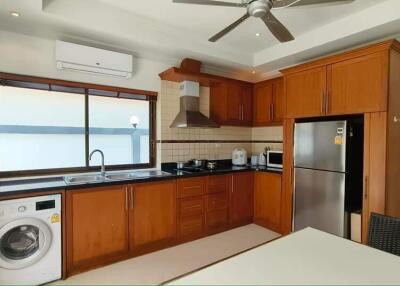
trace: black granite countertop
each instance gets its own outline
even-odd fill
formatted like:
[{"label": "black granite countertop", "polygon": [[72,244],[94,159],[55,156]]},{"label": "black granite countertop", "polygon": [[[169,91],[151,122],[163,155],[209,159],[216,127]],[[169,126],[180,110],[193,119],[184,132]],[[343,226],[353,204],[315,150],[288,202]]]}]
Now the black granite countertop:
[{"label": "black granite countertop", "polygon": [[[137,172],[143,175],[140,177],[132,178],[124,180],[118,180],[112,181],[108,180],[99,182],[72,184],[67,184],[62,176],[44,177],[34,177],[24,178],[4,179],[0,180],[0,198],[12,194],[45,191],[73,190],[79,188],[86,188],[107,185],[115,185],[148,182],[172,179],[187,177],[203,176],[223,174],[235,172],[255,171],[270,172],[281,174],[282,170],[280,169],[268,168],[264,166],[241,166],[223,165],[219,166],[217,170],[209,170],[190,173],[177,171],[173,169],[174,164],[163,164],[162,171],[157,170],[157,172],[133,170],[129,171],[125,170],[119,172]],[[148,172],[148,176],[145,175],[146,172]],[[73,176],[73,174],[69,174],[68,176]]]}]

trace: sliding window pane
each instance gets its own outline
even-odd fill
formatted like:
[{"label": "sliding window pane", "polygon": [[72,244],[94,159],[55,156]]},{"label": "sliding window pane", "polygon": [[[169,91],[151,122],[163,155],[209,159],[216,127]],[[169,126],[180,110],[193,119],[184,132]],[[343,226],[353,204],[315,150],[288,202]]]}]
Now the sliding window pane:
[{"label": "sliding window pane", "polygon": [[[96,149],[102,150],[105,156],[105,165],[145,164],[150,162],[150,157],[149,148],[150,142],[149,119],[150,105],[148,101],[94,96],[89,96],[89,151]],[[90,163],[91,166],[98,166],[101,162],[99,154],[95,154]],[[139,123],[135,127],[131,122],[135,123],[137,118]]]},{"label": "sliding window pane", "polygon": [[81,94],[57,92],[5,86],[0,86],[0,171],[15,171],[62,168],[79,167],[85,166],[85,135],[84,131],[85,113],[85,96]]}]

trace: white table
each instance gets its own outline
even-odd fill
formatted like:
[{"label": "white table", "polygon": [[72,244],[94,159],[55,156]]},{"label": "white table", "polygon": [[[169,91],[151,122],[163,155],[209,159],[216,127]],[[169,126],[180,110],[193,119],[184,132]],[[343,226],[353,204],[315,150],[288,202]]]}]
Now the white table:
[{"label": "white table", "polygon": [[400,257],[390,254],[335,236],[310,228],[308,228],[276,240],[188,275],[172,281],[170,285],[185,285],[248,284],[332,284],[400,284]]}]

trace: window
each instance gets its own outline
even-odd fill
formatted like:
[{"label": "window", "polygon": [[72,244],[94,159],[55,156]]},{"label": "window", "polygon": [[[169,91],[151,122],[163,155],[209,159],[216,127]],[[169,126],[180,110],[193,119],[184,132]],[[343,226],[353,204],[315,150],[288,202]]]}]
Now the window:
[{"label": "window", "polygon": [[[105,165],[139,164],[150,163],[150,151],[149,153],[150,139],[149,135],[150,119],[149,115],[150,107],[148,101],[144,101],[128,99],[103,97],[97,96],[89,96],[89,150],[99,149],[103,151],[105,155]],[[101,164],[101,157],[96,155],[89,164],[95,166]],[[131,123],[132,116],[138,118],[139,122],[135,128]]]},{"label": "window", "polygon": [[101,162],[100,157],[96,153],[90,162],[88,158],[89,153],[95,149],[103,150],[105,157],[105,163],[109,169],[124,168],[137,168],[152,167],[154,163],[153,145],[154,135],[153,128],[155,111],[154,93],[150,92],[113,88],[107,87],[103,90],[96,85],[94,89],[88,84],[66,82],[68,86],[53,84],[51,80],[38,78],[39,82],[3,79],[4,74],[0,74],[0,110],[0,176],[7,176],[75,171],[97,170]]}]

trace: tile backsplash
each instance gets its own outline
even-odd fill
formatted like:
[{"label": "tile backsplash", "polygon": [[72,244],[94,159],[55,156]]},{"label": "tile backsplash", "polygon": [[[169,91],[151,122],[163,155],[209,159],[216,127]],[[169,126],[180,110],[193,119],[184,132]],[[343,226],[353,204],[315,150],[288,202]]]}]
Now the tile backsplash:
[{"label": "tile backsplash", "polygon": [[[158,127],[157,134],[158,150],[162,163],[180,161],[186,161],[194,158],[207,159],[230,159],[232,150],[236,147],[242,147],[246,149],[249,156],[253,153],[261,153],[267,145],[274,149],[282,149],[282,143],[267,143],[262,141],[282,141],[282,127],[259,127],[255,128],[245,127],[230,127],[224,126],[220,128],[211,129],[199,128],[169,128],[179,111],[179,95],[180,97],[179,83],[166,81],[162,81],[161,86],[161,91],[158,98]],[[200,87],[200,110],[204,115],[209,116],[209,88],[205,87]]]}]

